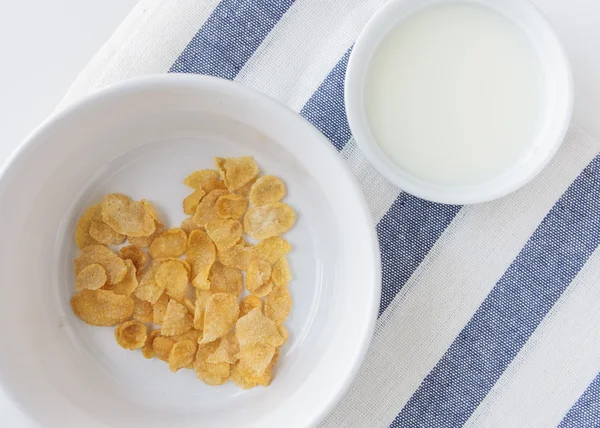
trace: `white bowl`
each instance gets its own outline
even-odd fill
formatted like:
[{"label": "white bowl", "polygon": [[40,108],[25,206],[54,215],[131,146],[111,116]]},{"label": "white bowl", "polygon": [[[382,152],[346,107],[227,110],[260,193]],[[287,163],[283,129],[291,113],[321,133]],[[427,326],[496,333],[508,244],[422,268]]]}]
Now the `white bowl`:
[{"label": "white bowl", "polygon": [[[0,350],[0,378],[3,387],[37,427],[63,427],[308,427],[322,419],[344,392],[359,367],[371,337],[380,299],[380,266],[378,246],[368,207],[356,182],[327,140],[304,119],[272,100],[238,84],[208,77],[173,75],[132,80],[97,93],[62,112],[35,131],[12,157],[0,177],[0,223],[3,229],[0,250],[2,346]],[[164,361],[144,359],[139,351],[127,351],[116,345],[112,328],[90,327],[74,316],[68,303],[75,290],[72,260],[77,251],[73,237],[76,220],[85,208],[108,192],[122,192],[136,199],[145,197],[154,203],[171,228],[184,220],[180,202],[190,191],[180,182],[191,171],[212,166],[214,156],[253,155],[264,171],[284,178],[289,190],[285,200],[298,212],[297,224],[286,236],[294,247],[289,256],[294,278],[290,285],[294,306],[286,325],[291,337],[282,350],[272,385],[244,391],[230,383],[217,387],[205,386],[190,369],[172,375]]]},{"label": "white bowl", "polygon": [[353,48],[348,64],[345,83],[345,104],[349,124],[358,145],[372,165],[384,176],[403,190],[419,197],[436,202],[455,204],[469,204],[492,200],[506,195],[518,189],[534,178],[547,164],[561,145],[571,120],[573,100],[573,88],[571,70],[567,57],[553,28],[535,7],[526,0],[458,0],[458,2],[478,4],[498,11],[523,29],[532,42],[541,62],[545,92],[545,102],[541,126],[529,152],[510,169],[497,177],[473,185],[442,184],[425,181],[404,170],[389,159],[377,144],[370,130],[363,106],[363,85],[372,55],[386,34],[405,18],[417,11],[434,4],[457,2],[457,0],[392,0],[378,11],[363,30]]}]

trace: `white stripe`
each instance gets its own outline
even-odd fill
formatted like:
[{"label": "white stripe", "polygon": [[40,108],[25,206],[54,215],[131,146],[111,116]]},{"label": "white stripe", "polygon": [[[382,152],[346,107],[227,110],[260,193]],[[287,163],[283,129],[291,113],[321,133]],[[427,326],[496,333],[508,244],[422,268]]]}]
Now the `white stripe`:
[{"label": "white stripe", "polygon": [[513,195],[495,202],[463,208],[397,296],[377,322],[375,336],[359,374],[344,398],[322,425],[326,427],[387,427],[449,347],[514,259],[556,201],[599,150],[599,145],[581,132],[578,128],[573,128],[567,136],[567,140],[549,167],[532,183]]},{"label": "white stripe", "polygon": [[276,25],[237,76],[237,80],[283,102],[298,112],[342,56],[353,44],[361,30],[372,15],[387,0],[349,0],[343,1],[297,0]]},{"label": "white stripe", "polygon": [[57,108],[58,111],[73,101],[95,90],[124,79],[137,76],[167,72],[178,57],[217,5],[220,0],[172,0],[168,1],[140,0],[112,36],[98,52],[77,78]]},{"label": "white stripe", "polygon": [[367,201],[372,213],[376,225],[386,213],[401,192],[399,188],[391,183],[374,169],[357,146],[355,141],[352,137],[341,151],[341,155],[345,160],[359,183],[366,197]]},{"label": "white stripe", "polygon": [[549,427],[558,425],[566,413],[594,378],[600,369],[600,276],[600,248],[592,256],[535,331],[523,348],[467,422],[466,426],[473,427]]}]

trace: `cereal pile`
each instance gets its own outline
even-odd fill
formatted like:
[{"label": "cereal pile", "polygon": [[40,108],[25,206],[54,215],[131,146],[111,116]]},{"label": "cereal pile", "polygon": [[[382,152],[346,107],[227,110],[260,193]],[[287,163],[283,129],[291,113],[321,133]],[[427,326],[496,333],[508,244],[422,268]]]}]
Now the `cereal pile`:
[{"label": "cereal pile", "polygon": [[[209,169],[193,172],[183,182],[194,190],[183,202],[183,212],[188,215],[179,228],[166,229],[152,205],[147,200],[135,201],[122,194],[108,194],[101,202],[88,208],[77,222],[75,239],[80,252],[74,263],[76,295],[70,300],[74,314],[88,324],[96,326],[117,326],[114,333],[117,343],[125,349],[141,349],[144,357],[165,360],[174,373],[183,368],[194,369],[198,378],[209,385],[220,385],[230,379],[242,388],[269,385],[280,348],[289,336],[283,324],[291,310],[291,299],[288,287],[291,277],[286,255],[291,249],[290,244],[279,236],[294,226],[295,212],[280,200],[285,196],[285,185],[279,178],[270,175],[259,177],[258,167],[252,157],[215,158],[216,170]],[[259,242],[254,246],[244,239],[244,233]],[[111,250],[128,240],[128,244],[115,251]],[[240,300],[244,287],[250,293]]]}]

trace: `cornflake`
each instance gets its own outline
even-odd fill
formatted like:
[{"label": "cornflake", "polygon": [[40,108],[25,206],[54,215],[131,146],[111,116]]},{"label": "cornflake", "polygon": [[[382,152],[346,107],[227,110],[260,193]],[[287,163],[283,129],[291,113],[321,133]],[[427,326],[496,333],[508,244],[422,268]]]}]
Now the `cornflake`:
[{"label": "cornflake", "polygon": [[85,289],[71,299],[71,306],[75,315],[88,324],[98,326],[112,326],[123,322],[130,318],[133,314],[134,308],[134,301],[128,296],[118,295],[110,291],[100,289],[96,290],[89,290]]},{"label": "cornflake", "polygon": [[193,318],[189,313],[186,307],[182,304],[172,299],[168,303],[161,330],[161,335],[166,336],[171,336],[185,333],[193,328]]},{"label": "cornflake", "polygon": [[216,157],[215,159],[215,163],[220,174],[228,189],[231,191],[237,190],[255,178],[258,174],[258,167],[252,156],[242,156],[244,157],[232,158],[225,158],[227,159]]},{"label": "cornflake", "polygon": [[154,259],[159,258],[165,258],[178,257],[184,254],[186,250],[187,236],[184,231],[178,228],[165,230],[156,236],[150,245],[149,252],[150,257]]},{"label": "cornflake", "polygon": [[146,266],[147,262],[147,257],[145,253],[139,248],[133,245],[129,245],[121,248],[119,252],[120,257],[124,260],[131,260],[135,267],[137,272],[139,272]]},{"label": "cornflake", "polygon": [[115,328],[115,337],[118,344],[125,349],[133,350],[144,347],[147,337],[147,330],[144,323],[137,321],[127,321]]},{"label": "cornflake", "polygon": [[244,216],[243,222],[244,232],[256,239],[265,239],[282,234],[291,228],[295,222],[295,212],[287,205],[280,202],[275,202],[255,207],[249,208]]},{"label": "cornflake", "polygon": [[220,189],[216,189],[207,194],[200,202],[197,207],[193,217],[193,221],[200,227],[205,227],[207,223],[213,221],[221,219],[217,214],[215,207],[217,200],[224,195],[230,193],[226,190]]},{"label": "cornflake", "polygon": [[154,233],[156,226],[153,218],[142,202],[132,201],[128,196],[120,194],[109,194],[103,200],[101,204],[102,210],[102,218],[104,222],[117,232],[132,237],[148,236]]},{"label": "cornflake", "polygon": [[201,343],[205,343],[213,341],[227,334],[235,325],[239,315],[239,304],[236,296],[226,293],[213,293],[208,299],[204,313],[203,337]]},{"label": "cornflake", "polygon": [[291,250],[291,245],[284,239],[278,236],[274,236],[260,242],[254,247],[257,258],[264,260],[271,265],[274,264]]},{"label": "cornflake", "polygon": [[252,205],[257,206],[278,202],[285,196],[285,186],[281,179],[272,175],[269,175],[258,178],[252,187],[249,193],[249,201]]},{"label": "cornflake", "polygon": [[84,268],[77,274],[76,279],[76,290],[80,291],[84,289],[89,289],[93,290],[101,288],[105,285],[108,279],[105,269],[101,265],[97,264],[90,264]]},{"label": "cornflake", "polygon": [[237,220],[241,218],[245,212],[248,206],[248,200],[244,196],[236,194],[227,194],[220,197],[215,204],[215,211],[220,218]]},{"label": "cornflake", "polygon": [[127,267],[124,261],[116,254],[107,248],[101,245],[91,245],[81,250],[79,255],[74,261],[74,270],[76,276],[86,267],[92,264],[99,264],[105,269],[108,279],[108,284],[115,284],[121,281],[125,276],[127,272]]},{"label": "cornflake", "polygon": [[202,188],[203,185],[212,180],[218,179],[219,175],[217,171],[209,169],[205,169],[194,172],[184,179],[183,184],[194,189]]},{"label": "cornflake", "polygon": [[107,224],[101,220],[93,220],[90,226],[89,233],[91,237],[95,239],[98,243],[106,245],[118,245],[124,242],[127,236],[115,231]]},{"label": "cornflake", "polygon": [[91,225],[93,221],[101,220],[101,204],[96,204],[87,208],[86,210],[79,219],[76,228],[75,237],[77,248],[82,249],[90,245],[99,244],[89,233]]},{"label": "cornflake", "polygon": [[201,188],[197,188],[193,193],[186,197],[183,201],[183,210],[185,214],[190,215],[194,214],[201,200],[205,195],[205,191]]},{"label": "cornflake", "polygon": [[217,249],[222,251],[230,248],[236,244],[242,237],[243,232],[241,222],[234,220],[222,220],[222,219],[207,223],[205,226],[207,233],[216,245]]}]

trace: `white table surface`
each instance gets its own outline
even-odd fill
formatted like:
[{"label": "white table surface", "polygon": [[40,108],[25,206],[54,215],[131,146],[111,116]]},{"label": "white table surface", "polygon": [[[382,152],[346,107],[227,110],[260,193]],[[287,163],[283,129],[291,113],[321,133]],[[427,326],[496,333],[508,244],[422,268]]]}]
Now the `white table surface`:
[{"label": "white table surface", "polygon": [[[110,35],[135,4],[134,0],[0,0],[0,51],[4,59],[0,72],[0,115],[3,119],[0,129],[0,165],[30,131],[51,113],[79,72]],[[532,0],[555,26],[571,59],[575,83],[575,104],[573,121],[596,138],[600,138],[600,3],[596,0]],[[0,389],[0,427],[23,428],[29,426],[23,417]]]}]

